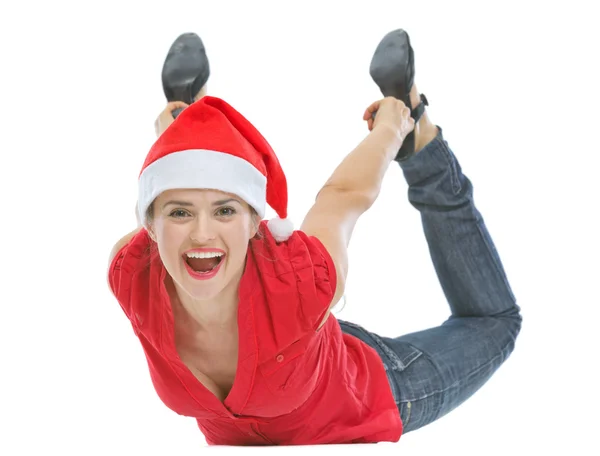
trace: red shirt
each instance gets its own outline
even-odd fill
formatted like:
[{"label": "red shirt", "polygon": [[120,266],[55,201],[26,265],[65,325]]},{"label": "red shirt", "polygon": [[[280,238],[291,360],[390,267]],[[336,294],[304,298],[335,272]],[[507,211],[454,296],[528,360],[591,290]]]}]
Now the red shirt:
[{"label": "red shirt", "polygon": [[235,381],[227,398],[222,402],[200,383],[179,358],[175,347],[172,310],[164,283],[166,271],[157,253],[150,254],[150,238],[144,228],[115,256],[109,270],[109,283],[144,349],[153,385],[164,404],[178,414],[195,418],[208,444],[237,445],[286,445],[397,442],[402,434],[402,424],[381,359],[376,351],[355,337],[343,333],[336,318],[331,315],[320,331],[316,331],[332,301],[336,285],[336,273],[332,259],[320,241],[297,230],[288,241],[277,244],[262,221],[261,228],[263,238],[250,241],[245,270],[240,283],[238,316],[239,352]]}]

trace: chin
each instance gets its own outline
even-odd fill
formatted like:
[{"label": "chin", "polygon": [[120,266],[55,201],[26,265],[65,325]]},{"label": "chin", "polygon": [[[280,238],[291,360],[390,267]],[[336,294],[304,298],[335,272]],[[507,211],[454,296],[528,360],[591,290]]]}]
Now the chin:
[{"label": "chin", "polygon": [[219,294],[225,286],[218,276],[211,280],[201,281],[192,278],[184,272],[183,279],[181,283],[190,295],[196,298],[209,299]]},{"label": "chin", "polygon": [[209,278],[198,278],[191,275],[184,266],[181,274],[183,279],[181,283],[186,291],[192,298],[200,300],[207,300],[212,299],[219,295],[227,285],[224,276],[224,270],[220,270],[213,276]]}]

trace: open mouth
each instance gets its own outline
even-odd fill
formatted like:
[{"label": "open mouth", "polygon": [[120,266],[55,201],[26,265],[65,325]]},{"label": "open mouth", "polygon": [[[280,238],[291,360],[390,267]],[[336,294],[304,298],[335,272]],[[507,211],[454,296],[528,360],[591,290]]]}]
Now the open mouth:
[{"label": "open mouth", "polygon": [[222,255],[205,258],[201,258],[193,256],[184,255],[184,260],[190,267],[194,272],[201,274],[207,274],[211,272],[219,266],[225,256],[223,253]]}]

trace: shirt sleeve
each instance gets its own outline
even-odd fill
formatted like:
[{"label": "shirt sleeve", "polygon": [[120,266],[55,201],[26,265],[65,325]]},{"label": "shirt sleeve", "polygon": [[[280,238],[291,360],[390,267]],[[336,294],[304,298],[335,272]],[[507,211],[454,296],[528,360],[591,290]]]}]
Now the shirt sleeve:
[{"label": "shirt sleeve", "polygon": [[306,247],[310,259],[309,266],[306,270],[307,274],[303,279],[300,285],[301,291],[306,285],[306,290],[303,310],[306,312],[307,324],[308,329],[316,331],[330,307],[336,291],[337,278],[335,266],[329,253],[319,239],[313,236],[309,236],[298,230],[298,236]]},{"label": "shirt sleeve", "polygon": [[259,241],[254,241],[253,256],[256,263],[256,272],[263,290],[262,296],[267,305],[258,312],[265,312],[256,319],[263,337],[270,333],[274,347],[284,347],[300,339],[311,332],[315,332],[328,311],[335,295],[337,275],[332,258],[321,242],[316,238],[301,231],[295,231],[287,241],[279,243],[275,241],[266,227],[262,231],[263,238]]},{"label": "shirt sleeve", "polygon": [[118,251],[112,261],[108,271],[108,281],[112,292],[127,316],[131,321],[131,293],[133,281],[137,271],[144,266],[144,261],[148,262],[148,248],[149,244],[146,230],[141,230],[124,246]]}]

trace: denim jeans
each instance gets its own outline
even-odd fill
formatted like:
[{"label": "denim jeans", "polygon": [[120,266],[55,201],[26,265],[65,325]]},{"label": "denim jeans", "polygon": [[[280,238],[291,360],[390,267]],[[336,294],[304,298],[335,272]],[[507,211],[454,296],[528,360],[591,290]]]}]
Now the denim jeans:
[{"label": "denim jeans", "polygon": [[522,318],[499,256],[481,215],[474,205],[472,183],[463,173],[456,158],[443,137],[442,130],[438,125],[439,135],[417,154],[399,163],[409,186],[408,194],[409,202],[420,212],[424,232],[436,273],[450,308],[450,316],[441,326],[393,338],[377,335],[356,324],[339,320],[342,331],[358,338],[376,350],[382,359],[394,397],[404,425],[404,433],[418,429],[438,419],[457,407],[476,392],[493,374],[511,354],[521,327]]}]

